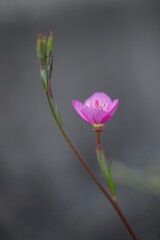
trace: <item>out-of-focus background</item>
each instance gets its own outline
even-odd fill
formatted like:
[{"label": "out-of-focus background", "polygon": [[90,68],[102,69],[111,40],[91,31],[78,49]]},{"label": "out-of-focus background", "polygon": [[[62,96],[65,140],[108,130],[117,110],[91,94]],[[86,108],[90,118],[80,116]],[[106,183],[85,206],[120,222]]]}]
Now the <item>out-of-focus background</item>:
[{"label": "out-of-focus background", "polygon": [[[113,209],[99,190],[90,179],[69,148],[57,129],[50,112],[41,84],[39,74],[39,67],[35,50],[37,34],[40,30],[47,34],[52,28],[55,32],[54,67],[53,90],[63,117],[65,126],[76,146],[98,177],[103,181],[95,156],[95,137],[90,125],[79,118],[72,108],[71,99],[77,99],[83,101],[96,91],[104,91],[113,98],[120,98],[119,108],[111,121],[106,124],[106,130],[103,134],[103,145],[108,157],[113,159],[113,164],[117,162],[115,169],[115,177],[117,181],[117,196],[120,204],[129,222],[141,240],[160,240],[160,214],[158,210],[160,206],[160,168],[158,164],[160,160],[160,19],[160,2],[153,0],[75,0],[31,0],[26,1],[22,0],[1,0],[0,5],[0,75],[1,79],[0,96],[0,207],[0,239],[5,240],[89,240],[115,240],[120,239],[127,240],[131,238]],[[147,190],[143,191],[140,178]],[[147,173],[151,177],[153,181],[148,180]],[[136,182],[136,187],[130,187],[130,182],[133,186]],[[155,163],[155,167],[147,167]],[[128,168],[134,172],[126,172]]]}]

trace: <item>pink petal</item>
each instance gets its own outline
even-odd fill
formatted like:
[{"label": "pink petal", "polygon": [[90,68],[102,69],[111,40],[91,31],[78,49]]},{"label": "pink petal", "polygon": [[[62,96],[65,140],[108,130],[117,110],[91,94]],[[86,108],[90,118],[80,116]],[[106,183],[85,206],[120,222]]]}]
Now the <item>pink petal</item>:
[{"label": "pink petal", "polygon": [[100,124],[104,122],[105,121],[101,121],[105,118],[107,118],[108,114],[108,113],[100,109],[89,107],[85,107],[87,108],[83,108],[81,111],[81,112],[86,119],[86,121],[88,121],[90,123]]},{"label": "pink petal", "polygon": [[111,120],[112,116],[111,115],[107,113],[107,115],[102,119],[101,123],[104,123],[110,120]]},{"label": "pink petal", "polygon": [[118,108],[119,100],[120,99],[115,99],[112,104],[112,105],[109,110],[108,112],[112,117],[113,115],[117,109]]},{"label": "pink petal", "polygon": [[72,100],[72,104],[77,113],[85,120],[88,121],[86,119],[81,112],[82,108],[84,107],[82,103],[80,101],[76,100]]},{"label": "pink petal", "polygon": [[83,105],[80,101],[74,100],[72,100],[72,104],[77,113],[86,121],[92,124],[101,124],[106,122],[110,120],[115,112],[117,108],[119,103],[119,99],[116,99],[112,102],[111,98],[109,96],[102,92],[97,92],[87,99]]},{"label": "pink petal", "polygon": [[96,107],[95,104],[97,101],[98,100],[100,106],[103,106],[105,102],[107,106],[108,105],[112,104],[111,98],[109,96],[102,92],[97,92],[95,93],[90,97],[86,100],[85,99],[84,106],[92,107]]},{"label": "pink petal", "polygon": [[74,108],[77,112],[80,112],[83,107],[84,107],[82,103],[80,101],[76,100],[72,100],[72,104]]}]

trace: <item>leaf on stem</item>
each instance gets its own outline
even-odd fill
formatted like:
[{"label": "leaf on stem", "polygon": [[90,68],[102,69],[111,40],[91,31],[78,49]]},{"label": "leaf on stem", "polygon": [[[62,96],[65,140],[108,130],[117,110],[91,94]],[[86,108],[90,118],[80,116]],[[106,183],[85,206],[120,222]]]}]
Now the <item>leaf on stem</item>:
[{"label": "leaf on stem", "polygon": [[108,173],[109,177],[108,175],[108,181],[112,195],[115,196],[116,192],[116,188],[115,183],[113,178],[112,169],[111,163],[110,161],[108,169]]},{"label": "leaf on stem", "polygon": [[103,174],[106,180],[108,179],[108,172],[106,162],[104,153],[102,149],[97,148],[96,151],[99,164],[101,168]]},{"label": "leaf on stem", "polygon": [[56,114],[57,112],[56,116],[57,114],[57,118],[61,126],[63,126],[62,118],[59,110],[57,110]]},{"label": "leaf on stem", "polygon": [[41,69],[40,73],[41,71],[41,74],[42,84],[45,91],[47,91],[48,85],[48,80],[47,73],[45,69]]}]

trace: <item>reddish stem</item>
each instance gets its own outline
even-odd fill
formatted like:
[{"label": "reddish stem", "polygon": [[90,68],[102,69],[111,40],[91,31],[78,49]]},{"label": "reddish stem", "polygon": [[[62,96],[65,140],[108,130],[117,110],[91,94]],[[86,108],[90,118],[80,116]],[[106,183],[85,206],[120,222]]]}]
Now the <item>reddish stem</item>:
[{"label": "reddish stem", "polygon": [[[109,197],[113,200],[108,199],[111,203],[114,208],[120,217],[128,231],[131,235],[134,238],[132,239],[137,239],[129,224],[124,215],[116,200],[115,196],[112,196],[112,192],[111,195],[109,193]],[[97,130],[95,131],[96,135],[96,144],[97,150],[98,148],[101,152],[102,151],[101,138],[100,139],[101,133],[104,130]],[[107,180],[107,184],[108,186],[108,181]],[[109,187],[110,190],[110,186],[107,187]]]},{"label": "reddish stem", "polygon": [[[59,128],[59,129],[70,147],[79,160],[90,176],[99,188],[109,201],[112,205],[116,211],[120,218],[124,224],[126,228],[132,237],[133,240],[138,240],[138,239],[132,230],[129,224],[123,214],[117,202],[112,197],[105,189],[101,184],[100,182],[89,167],[88,166],[86,162],[83,159],[72,143],[70,139],[65,131],[61,125],[57,117],[53,107],[50,95],[46,92],[47,98],[51,111],[56,122]],[[100,136],[99,134],[98,141],[97,139],[99,145],[100,142]]]}]

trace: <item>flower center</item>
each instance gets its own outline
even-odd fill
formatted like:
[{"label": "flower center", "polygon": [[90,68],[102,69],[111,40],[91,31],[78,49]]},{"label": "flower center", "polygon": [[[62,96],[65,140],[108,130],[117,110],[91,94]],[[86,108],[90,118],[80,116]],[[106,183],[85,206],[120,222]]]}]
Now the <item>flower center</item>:
[{"label": "flower center", "polygon": [[99,102],[96,98],[95,103],[95,108],[100,108],[99,103]]},{"label": "flower center", "polygon": [[106,104],[104,102],[103,106],[100,106],[98,99],[96,99],[95,102],[95,108],[97,108],[103,110],[103,108],[104,108]]}]

